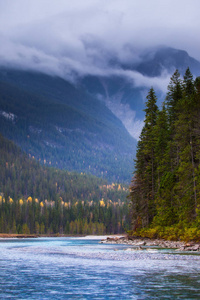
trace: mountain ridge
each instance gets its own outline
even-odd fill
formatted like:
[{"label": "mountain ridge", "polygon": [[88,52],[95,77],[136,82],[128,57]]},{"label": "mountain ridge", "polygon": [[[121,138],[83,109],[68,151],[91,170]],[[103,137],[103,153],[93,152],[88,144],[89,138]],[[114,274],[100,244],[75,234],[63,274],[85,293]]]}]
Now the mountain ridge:
[{"label": "mountain ridge", "polygon": [[[0,74],[0,130],[2,134],[16,142],[22,149],[39,160],[54,166],[71,170],[76,170],[80,172],[89,172],[96,175],[108,178],[113,181],[118,181],[120,177],[126,177],[127,182],[131,175],[131,169],[129,166],[132,162],[136,142],[131,137],[127,132],[121,122],[109,110],[102,102],[90,96],[62,79],[41,74],[3,69]],[[7,119],[6,116],[12,113],[14,120]],[[125,175],[129,169],[129,176]]]}]

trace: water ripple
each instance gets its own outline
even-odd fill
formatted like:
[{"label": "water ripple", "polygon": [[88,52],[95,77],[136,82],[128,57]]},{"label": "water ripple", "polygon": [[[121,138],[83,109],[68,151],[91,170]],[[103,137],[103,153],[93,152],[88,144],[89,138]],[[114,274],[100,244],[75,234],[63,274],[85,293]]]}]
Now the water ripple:
[{"label": "water ripple", "polygon": [[196,255],[182,255],[174,252],[160,250],[155,252],[142,250],[135,251],[122,245],[107,245],[99,244],[98,240],[61,238],[18,241],[0,242],[0,272],[1,276],[0,287],[0,299],[98,299],[200,299],[200,256]]}]

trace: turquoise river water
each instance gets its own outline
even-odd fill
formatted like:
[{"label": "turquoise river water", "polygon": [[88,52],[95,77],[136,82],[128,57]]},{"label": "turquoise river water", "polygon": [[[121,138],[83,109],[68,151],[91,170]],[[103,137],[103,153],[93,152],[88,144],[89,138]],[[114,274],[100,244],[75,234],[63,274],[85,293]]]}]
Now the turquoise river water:
[{"label": "turquoise river water", "polygon": [[130,246],[125,245],[101,244],[98,237],[74,238],[61,238],[16,239],[0,239],[0,299],[124,299],[122,300],[131,299],[200,299],[200,255],[188,254],[183,254],[173,250],[148,249],[142,250],[131,250]]}]

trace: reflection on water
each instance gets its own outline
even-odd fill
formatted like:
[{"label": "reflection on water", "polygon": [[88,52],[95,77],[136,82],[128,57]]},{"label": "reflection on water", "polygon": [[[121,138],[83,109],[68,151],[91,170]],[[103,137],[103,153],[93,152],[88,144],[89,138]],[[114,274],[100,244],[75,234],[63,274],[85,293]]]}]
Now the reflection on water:
[{"label": "reflection on water", "polygon": [[124,245],[117,245],[99,244],[97,239],[55,238],[38,238],[40,239],[4,240],[0,240],[0,272],[1,276],[0,287],[0,299],[12,298],[15,299],[200,299],[200,256],[196,255],[181,255],[174,251],[164,250],[151,251],[141,250],[132,250]]}]

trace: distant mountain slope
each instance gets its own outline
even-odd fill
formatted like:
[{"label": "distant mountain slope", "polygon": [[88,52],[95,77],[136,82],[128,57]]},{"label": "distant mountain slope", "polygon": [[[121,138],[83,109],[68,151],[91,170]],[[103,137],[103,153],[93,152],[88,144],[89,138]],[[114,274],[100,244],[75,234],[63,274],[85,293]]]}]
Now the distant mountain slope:
[{"label": "distant mountain slope", "polygon": [[[79,174],[75,172],[69,172],[65,170],[61,170],[46,166],[41,166],[35,159],[31,158],[12,142],[4,137],[0,133],[0,193],[3,193],[5,198],[11,197],[18,200],[22,197],[25,198],[29,196],[36,198],[43,202],[45,199],[54,201],[61,196],[64,202],[70,201],[72,204],[79,200],[88,201],[100,201],[103,196],[107,201],[111,195],[110,190],[106,195],[101,188],[102,186],[106,186],[107,182],[105,179],[99,178],[89,174]],[[113,200],[117,201],[121,192],[123,195],[123,199],[124,201],[127,193],[123,189],[119,189],[118,193]]]},{"label": "distant mountain slope", "polygon": [[95,175],[104,177],[114,181],[130,181],[133,164],[133,159],[135,152],[136,142],[128,133],[119,119],[100,101],[86,93],[84,89],[78,88],[60,78],[41,74],[22,71],[6,70],[0,70],[0,130],[2,134],[17,143],[22,149],[42,162],[46,164],[55,166],[69,170],[75,170],[81,172],[89,172]]},{"label": "distant mountain slope", "polygon": [[91,193],[90,189],[92,190],[100,185],[105,184],[106,181],[91,175],[83,175],[55,169],[40,165],[35,159],[29,157],[18,147],[12,142],[5,138],[0,133],[0,193],[3,193],[6,198],[10,196],[15,199],[20,199],[20,197],[27,197],[29,196],[37,198],[44,201],[46,199],[54,201],[61,196],[65,201],[72,200],[76,201],[81,193],[83,194],[85,198],[89,200],[89,193]]}]

